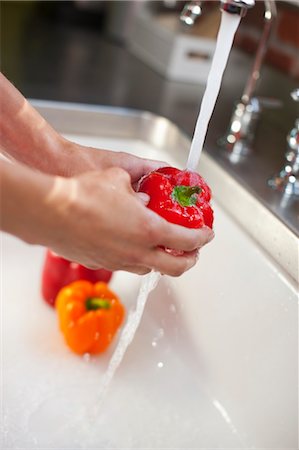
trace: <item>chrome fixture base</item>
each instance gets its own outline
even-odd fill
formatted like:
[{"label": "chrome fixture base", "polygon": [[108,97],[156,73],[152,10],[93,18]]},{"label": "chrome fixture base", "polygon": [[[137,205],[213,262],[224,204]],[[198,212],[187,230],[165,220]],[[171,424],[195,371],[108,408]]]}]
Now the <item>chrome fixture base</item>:
[{"label": "chrome fixture base", "polygon": [[233,113],[227,133],[223,138],[219,140],[219,145],[225,148],[232,162],[236,162],[243,157],[251,153],[256,127],[261,109],[261,105],[259,99],[253,97],[247,104],[241,101],[237,104]]},{"label": "chrome fixture base", "polygon": [[[219,144],[227,150],[231,163],[237,163],[243,157],[251,153],[253,146],[256,129],[259,115],[263,108],[275,108],[281,106],[279,101],[274,99],[258,98],[254,96],[257,83],[260,77],[260,70],[267,46],[273,22],[276,17],[277,13],[275,1],[268,0],[264,0],[265,7],[264,18],[264,26],[252,68],[240,101],[236,106],[232,116],[228,131],[225,137],[219,140]],[[241,5],[244,2],[240,1]]]},{"label": "chrome fixture base", "polygon": [[288,196],[299,196],[299,180],[296,175],[295,176],[289,168],[291,166],[286,166],[280,173],[274,176],[268,180],[268,186],[285,194]]},{"label": "chrome fixture base", "polygon": [[[285,155],[286,159],[285,165],[279,173],[268,180],[268,185],[272,188],[283,192],[287,195],[292,195],[299,196],[299,119],[295,120],[295,125],[288,135],[287,138],[288,149]],[[299,89],[297,89],[291,93],[292,100],[299,101]]]}]

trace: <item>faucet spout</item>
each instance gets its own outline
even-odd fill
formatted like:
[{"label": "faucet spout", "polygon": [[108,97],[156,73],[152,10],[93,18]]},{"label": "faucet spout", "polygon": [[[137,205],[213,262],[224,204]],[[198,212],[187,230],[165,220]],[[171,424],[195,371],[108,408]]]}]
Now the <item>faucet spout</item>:
[{"label": "faucet spout", "polygon": [[[231,14],[237,14],[242,17],[246,15],[247,10],[255,5],[255,0],[220,0],[220,9]],[[198,17],[202,14],[202,0],[192,1],[186,3],[184,7],[180,16],[180,20],[187,25],[192,26],[195,22]]]},{"label": "faucet spout", "polygon": [[221,0],[220,3],[220,9],[231,14],[237,14],[243,17],[246,15],[248,9],[254,6],[255,4],[255,0]]}]

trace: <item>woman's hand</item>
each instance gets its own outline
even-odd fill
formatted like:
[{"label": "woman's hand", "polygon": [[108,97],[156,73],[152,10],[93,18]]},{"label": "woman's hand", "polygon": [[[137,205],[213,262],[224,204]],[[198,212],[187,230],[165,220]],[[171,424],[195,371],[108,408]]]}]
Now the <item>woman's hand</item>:
[{"label": "woman's hand", "polygon": [[[136,194],[132,187],[143,175],[166,164],[141,158],[124,153],[118,153],[81,146],[65,139],[54,130],[9,82],[4,76],[0,74],[0,90],[2,101],[0,116],[0,139],[1,152],[29,167],[0,161],[2,197],[1,210],[1,225],[2,229],[30,243],[47,246],[66,258],[92,268],[102,267],[112,270],[125,270],[138,273],[145,273],[153,269],[169,275],[179,276],[196,263],[197,250],[213,238],[213,232],[209,229],[194,230],[171,224],[146,207],[146,197]],[[182,256],[175,256],[164,251],[161,246],[185,252]]]},{"label": "woman's hand", "polygon": [[74,143],[66,139],[52,128],[48,122],[40,115],[14,86],[0,73],[0,95],[1,99],[0,118],[0,151],[10,158],[48,174],[69,177],[90,171],[107,169],[113,167],[119,167],[127,171],[133,184],[143,175],[166,164],[156,161],[152,161],[121,152],[102,150],[84,146]]},{"label": "woman's hand", "polygon": [[[56,223],[47,245],[64,257],[92,268],[104,267],[111,270],[124,270],[141,274],[146,273],[152,269],[174,276],[180,275],[195,264],[197,255],[197,250],[212,239],[214,233],[209,229],[193,230],[169,223],[145,206],[146,198],[142,198],[132,190],[130,178],[126,171],[118,168],[111,168],[100,172],[91,172],[69,179],[58,178],[49,196],[49,203],[50,209],[56,211]],[[162,250],[161,246],[184,251],[184,256],[174,256]]]},{"label": "woman's hand", "polygon": [[124,169],[130,176],[132,185],[133,185],[144,175],[168,164],[165,162],[147,159],[139,157],[123,152],[117,152],[83,146],[67,140],[62,140],[59,145],[61,149],[60,153],[62,160],[66,162],[62,166],[61,162],[58,163],[61,168],[58,173],[54,171],[52,172],[67,177],[77,175],[88,171],[108,169],[109,168],[116,167]]},{"label": "woman's hand", "polygon": [[[91,268],[103,267],[112,270],[122,270],[142,274],[153,269],[162,273],[177,276],[183,273],[196,263],[197,250],[213,238],[213,232],[209,229],[194,230],[171,224],[145,206],[148,197],[135,193],[132,188],[130,176],[122,169],[114,168],[86,173],[71,178],[55,177],[36,172],[24,166],[0,161],[1,175],[1,190],[2,194],[1,205],[2,218],[1,225],[3,230],[16,236],[31,244],[38,244],[51,248],[63,257]],[[166,247],[186,252],[181,256],[172,256],[159,247]]]}]

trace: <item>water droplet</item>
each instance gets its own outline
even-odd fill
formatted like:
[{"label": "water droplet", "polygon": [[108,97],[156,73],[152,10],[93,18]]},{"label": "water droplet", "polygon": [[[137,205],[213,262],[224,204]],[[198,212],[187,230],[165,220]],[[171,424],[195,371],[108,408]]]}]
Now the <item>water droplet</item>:
[{"label": "water droplet", "polygon": [[163,368],[164,364],[163,362],[158,362],[157,367],[159,368]]},{"label": "water droplet", "polygon": [[152,347],[156,347],[157,346],[157,342],[156,341],[152,341]]},{"label": "water droplet", "polygon": [[85,353],[83,356],[83,360],[86,362],[90,362],[91,358],[91,355],[89,353]]},{"label": "water droplet", "polygon": [[100,333],[98,332],[96,332],[94,337],[96,341],[99,340],[100,337]]},{"label": "water droplet", "polygon": [[176,304],[171,304],[169,308],[170,312],[174,313],[175,315],[177,313],[177,309],[175,305]]},{"label": "water droplet", "polygon": [[164,337],[164,329],[163,328],[159,328],[157,336],[158,339],[162,339],[160,338]]}]

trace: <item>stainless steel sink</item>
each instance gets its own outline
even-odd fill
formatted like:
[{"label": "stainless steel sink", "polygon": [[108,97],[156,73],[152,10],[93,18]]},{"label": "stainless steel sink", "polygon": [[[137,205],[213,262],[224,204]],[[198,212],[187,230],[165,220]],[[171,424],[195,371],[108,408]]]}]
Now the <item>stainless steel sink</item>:
[{"label": "stainless steel sink", "polygon": [[[294,449],[298,447],[297,393],[298,343],[297,240],[295,235],[212,160],[205,152],[198,168],[213,188],[216,239],[202,250],[197,266],[178,279],[164,277],[149,298],[141,324],[103,403],[98,405],[101,379],[113,349],[103,356],[79,358],[68,351],[58,330],[55,314],[41,299],[39,285],[44,249],[29,246],[10,236],[2,235],[3,275],[3,375],[5,388],[3,398],[3,448],[55,449],[60,448],[201,449],[271,449],[275,448]],[[163,159],[177,166],[184,166],[190,143],[180,131],[166,119],[149,114],[125,110],[43,102],[34,102],[39,110],[59,131],[72,140],[94,146],[127,151],[142,156]],[[140,277],[123,272],[114,273],[112,285],[129,310],[135,306]]]}]

